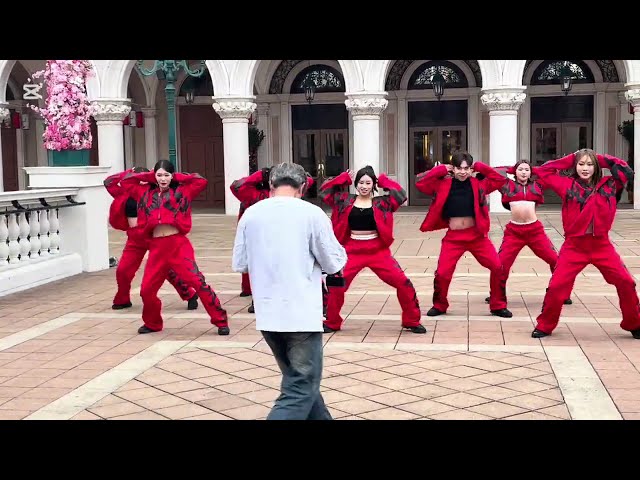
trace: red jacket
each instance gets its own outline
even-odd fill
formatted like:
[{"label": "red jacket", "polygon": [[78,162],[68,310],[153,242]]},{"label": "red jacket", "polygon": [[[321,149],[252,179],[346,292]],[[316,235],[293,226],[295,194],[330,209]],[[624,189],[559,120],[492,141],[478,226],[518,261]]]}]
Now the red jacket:
[{"label": "red jacket", "polygon": [[565,238],[584,235],[589,225],[593,225],[593,236],[607,236],[613,224],[618,202],[627,182],[633,181],[634,172],[625,161],[611,156],[598,154],[597,158],[601,168],[606,168],[611,171],[611,175],[603,177],[595,186],[591,186],[579,179],[559,175],[559,171],[573,168],[575,160],[575,153],[559,159],[547,162],[538,168],[538,174],[542,185],[555,191],[562,199],[562,219]]},{"label": "red jacket", "polygon": [[109,224],[115,229],[123,231],[128,231],[130,227],[125,212],[125,204],[130,196],[126,190],[120,185],[120,182],[129,171],[124,171],[107,177],[104,181],[104,185],[109,193],[114,199],[110,205],[109,216]]},{"label": "red jacket", "polygon": [[[424,232],[448,228],[448,222],[442,218],[442,212],[450,191],[453,177],[449,175],[446,165],[442,165],[417,175],[416,184],[417,189],[424,194],[433,196],[433,201],[425,218],[421,225],[420,230]],[[507,179],[491,167],[480,162],[473,162],[474,170],[485,177],[481,180],[471,176],[470,180],[475,200],[474,206],[476,227],[483,235],[487,235],[490,228],[490,221],[488,205],[486,196],[504,185]]]},{"label": "red jacket", "polygon": [[[538,205],[544,203],[544,189],[538,179],[534,180],[530,178],[525,186],[519,182],[506,177],[506,182],[499,191],[502,193],[502,203],[505,208],[510,209],[509,204],[515,201],[533,201]],[[512,165],[511,167],[497,167],[496,170],[500,173],[511,174],[515,175],[515,169]],[[538,167],[532,168],[532,177],[538,175]]]},{"label": "red jacket", "polygon": [[[256,187],[263,182],[263,173],[261,169],[247,177],[242,178],[233,182],[230,187],[232,193],[240,202],[240,207],[238,217],[239,221],[247,208],[264,199],[269,198],[270,194],[270,190],[260,189]],[[314,182],[313,178],[307,176],[307,190],[313,186]]]},{"label": "red jacket", "polygon": [[[128,172],[121,182],[122,187],[126,189],[129,195],[135,199],[138,204],[138,225],[143,227],[146,234],[150,235],[155,227],[162,224],[174,225],[181,234],[186,234],[190,231],[192,226],[191,209],[192,201],[206,188],[208,181],[196,173],[188,174],[178,172],[173,174],[173,181],[179,183],[176,188],[170,188],[162,193],[156,183],[154,172],[147,172],[136,174]],[[140,182],[148,182],[148,185],[140,185]]]},{"label": "red jacket", "polygon": [[240,202],[238,218],[239,221],[246,209],[254,204],[269,197],[271,191],[257,188],[258,185],[263,182],[263,174],[262,170],[258,170],[258,171],[247,177],[242,178],[233,182],[230,187],[232,193]]},{"label": "red jacket", "polygon": [[[349,193],[346,187],[353,182],[346,171],[334,178],[328,180],[320,187],[323,202],[332,207],[332,215],[331,219],[336,239],[344,246],[350,237],[350,229],[348,219],[357,195]],[[383,244],[388,247],[394,242],[393,231],[394,222],[393,215],[406,200],[407,196],[405,190],[397,183],[388,178],[385,173],[378,176],[378,187],[389,191],[389,195],[376,196],[372,200],[372,206],[379,237]]]}]

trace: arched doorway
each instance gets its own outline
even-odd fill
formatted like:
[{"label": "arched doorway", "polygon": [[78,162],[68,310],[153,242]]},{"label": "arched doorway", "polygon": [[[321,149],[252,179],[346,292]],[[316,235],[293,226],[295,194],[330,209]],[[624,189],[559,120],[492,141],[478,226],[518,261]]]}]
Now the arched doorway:
[{"label": "arched doorway", "polygon": [[[549,160],[560,158],[582,148],[593,148],[602,153],[616,154],[617,134],[616,130],[620,107],[617,92],[602,88],[604,83],[620,83],[620,90],[624,90],[613,61],[605,60],[545,60],[541,61],[528,61],[524,69],[523,84],[528,85],[528,98],[523,114],[531,123],[525,131],[521,122],[521,131],[529,136],[528,152],[522,148],[528,146],[521,140],[521,156],[528,155],[534,166],[540,165]],[[560,204],[560,199],[553,191],[546,191],[545,203]],[[561,88],[563,76],[571,76],[571,88],[564,93]]]},{"label": "arched doorway", "polygon": [[44,100],[46,96],[46,89],[44,85],[37,93],[43,97],[39,99],[23,99],[23,86],[44,83],[42,79],[32,80],[32,73],[45,68],[45,60],[17,60],[12,63],[7,82],[5,93],[11,117],[2,126],[1,131],[3,172],[2,177],[5,192],[26,189],[28,184],[28,178],[22,167],[29,166],[47,165],[47,157],[42,138],[44,131],[44,123],[40,115],[32,110],[29,105],[44,107]]},{"label": "arched doorway", "polygon": [[[20,189],[19,184],[18,157],[17,146],[17,134],[19,126],[13,121],[16,113],[20,114],[16,109],[10,108],[9,111],[10,115],[0,126],[0,135],[2,162],[2,178],[4,191],[16,191]],[[16,100],[11,88],[7,86],[6,96],[7,102],[13,102]]]},{"label": "arched doorway", "polygon": [[[397,60],[390,66],[384,89],[389,92],[390,105],[384,117],[392,122],[385,121],[388,157],[393,158],[394,149],[389,147],[389,143],[395,140],[393,130],[397,130],[398,148],[398,180],[405,185],[409,194],[409,206],[422,206],[430,204],[430,198],[415,189],[415,178],[417,174],[431,169],[436,165],[449,162],[453,152],[457,150],[468,150],[477,157],[482,149],[482,135],[479,97],[482,79],[479,63],[474,60]],[[443,84],[443,94],[439,97],[435,94],[433,81],[437,73],[441,76]],[[393,171],[393,162],[389,159],[389,172]]]},{"label": "arched doorway", "polygon": [[[348,142],[349,138],[348,127],[349,123],[347,110],[344,104],[337,103],[315,104],[309,101],[307,105],[291,105],[291,117],[293,136],[293,161],[303,166],[308,173],[314,178],[315,184],[308,194],[309,199],[316,199],[319,185],[327,178],[337,176],[348,168]],[[310,81],[313,85],[316,93],[339,92],[345,92],[345,83],[342,74],[336,69],[326,65],[310,65],[300,72],[295,78],[291,86],[290,94],[304,94],[306,86]]]},{"label": "arched doorway", "polygon": [[204,208],[224,208],[225,204],[224,152],[223,143],[223,127],[221,118],[211,106],[211,98],[214,94],[212,79],[207,69],[201,77],[186,77],[180,86],[178,100],[179,158],[181,171],[199,173],[208,180],[208,185],[204,192],[194,200],[194,206]]},{"label": "arched doorway", "polygon": [[[346,82],[339,62],[334,60],[313,61],[309,60],[284,60],[279,62],[269,76],[267,94],[257,98],[260,103],[281,99],[278,112],[273,104],[270,109],[272,122],[266,135],[271,134],[270,144],[273,149],[273,164],[288,160],[302,165],[315,181],[315,185],[308,193],[309,198],[314,202],[318,201],[318,187],[326,178],[338,175],[349,167],[350,157],[350,142],[349,115],[345,103]],[[306,85],[313,85],[313,98],[305,98],[305,89]],[[279,153],[280,145],[284,146]]]}]

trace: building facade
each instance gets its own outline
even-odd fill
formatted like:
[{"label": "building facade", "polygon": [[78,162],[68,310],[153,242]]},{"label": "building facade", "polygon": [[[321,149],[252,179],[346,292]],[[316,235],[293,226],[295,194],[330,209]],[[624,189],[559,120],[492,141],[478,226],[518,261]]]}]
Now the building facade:
[{"label": "building facade", "polygon": [[[203,207],[222,209],[233,216],[240,206],[229,190],[231,182],[249,173],[249,130],[265,134],[256,154],[258,168],[288,161],[302,164],[318,181],[350,168],[372,165],[377,172],[386,172],[407,188],[410,205],[428,205],[429,200],[414,189],[415,175],[447,160],[455,149],[466,149],[476,158],[494,166],[509,165],[524,157],[536,165],[584,147],[626,159],[640,156],[640,128],[635,128],[630,142],[618,131],[625,121],[636,127],[640,126],[640,61],[627,60],[205,60],[207,72],[197,79],[180,72],[176,82],[176,136],[179,171],[198,171],[210,181],[197,203]],[[91,165],[109,166],[113,172],[134,166],[152,167],[159,158],[168,158],[168,114],[164,80],[141,74],[134,60],[93,60],[95,74],[87,85],[89,98],[95,106]],[[31,74],[44,67],[44,61],[22,60],[0,60],[0,109],[2,153],[0,191],[25,189],[29,183],[22,167],[47,165],[47,155],[42,144],[43,122],[28,108],[25,94],[32,90]],[[640,209],[640,196],[628,191],[622,201]],[[496,194],[491,197],[491,211],[504,211]],[[548,194],[548,203],[558,202],[554,194]]]}]

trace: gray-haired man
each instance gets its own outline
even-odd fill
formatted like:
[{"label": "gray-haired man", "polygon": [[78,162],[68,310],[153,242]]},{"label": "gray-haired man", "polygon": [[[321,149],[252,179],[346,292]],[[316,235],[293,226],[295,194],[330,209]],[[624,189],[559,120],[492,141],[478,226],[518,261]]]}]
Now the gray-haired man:
[{"label": "gray-haired man", "polygon": [[300,165],[284,163],[273,167],[270,174],[272,196],[254,205],[246,211],[238,224],[233,254],[233,270],[237,272],[250,272],[256,316],[256,326],[273,352],[283,375],[281,393],[267,419],[332,419],[320,392],[323,359],[322,344],[323,328],[321,280],[321,272],[337,273],[345,266],[347,254],[335,237],[329,218],[320,208],[301,199],[306,183],[306,173]]}]

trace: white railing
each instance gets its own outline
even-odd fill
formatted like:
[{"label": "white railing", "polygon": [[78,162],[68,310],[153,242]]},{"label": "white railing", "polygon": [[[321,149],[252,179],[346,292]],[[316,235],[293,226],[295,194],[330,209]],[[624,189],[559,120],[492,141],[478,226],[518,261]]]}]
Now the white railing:
[{"label": "white railing", "polygon": [[[63,208],[73,207],[83,204],[75,202],[74,198],[79,192],[79,188],[52,188],[0,193],[0,271],[34,263],[53,258],[61,253],[61,238],[60,231],[65,226],[60,224],[59,211]],[[73,231],[68,235],[74,235]]]}]

